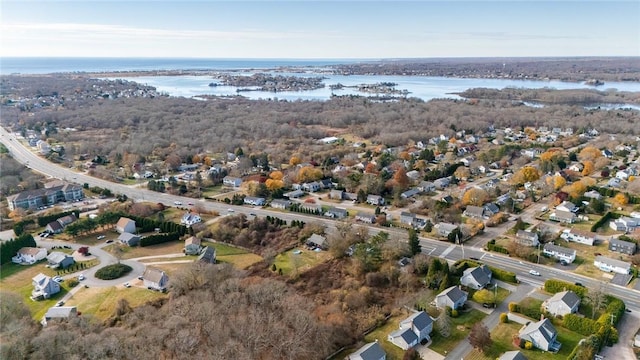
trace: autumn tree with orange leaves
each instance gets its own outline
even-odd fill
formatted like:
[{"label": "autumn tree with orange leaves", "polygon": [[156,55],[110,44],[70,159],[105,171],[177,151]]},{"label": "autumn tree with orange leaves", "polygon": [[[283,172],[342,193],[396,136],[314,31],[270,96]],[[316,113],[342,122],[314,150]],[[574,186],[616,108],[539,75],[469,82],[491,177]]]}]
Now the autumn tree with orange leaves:
[{"label": "autumn tree with orange leaves", "polygon": [[520,185],[538,180],[540,177],[540,173],[535,167],[531,166],[525,166],[519,170],[513,175],[512,179],[512,183],[515,184]]}]

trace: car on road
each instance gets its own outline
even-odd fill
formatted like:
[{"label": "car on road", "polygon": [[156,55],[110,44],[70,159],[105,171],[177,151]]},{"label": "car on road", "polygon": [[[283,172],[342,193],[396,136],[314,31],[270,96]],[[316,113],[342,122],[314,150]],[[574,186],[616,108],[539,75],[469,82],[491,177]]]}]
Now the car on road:
[{"label": "car on road", "polygon": [[256,216],[256,214],[252,212],[253,213],[249,213],[250,216]]},{"label": "car on road", "polygon": [[143,280],[143,276],[138,276],[137,279],[139,280]]},{"label": "car on road", "polygon": [[60,307],[60,306],[64,305],[65,302],[62,300],[61,300],[56,303],[56,307]]},{"label": "car on road", "polygon": [[536,276],[540,276],[542,275],[538,272],[534,270],[530,270],[529,273],[530,274]]},{"label": "car on road", "polygon": [[182,202],[180,201],[174,201],[174,205],[182,205]]},{"label": "car on road", "polygon": [[122,285],[126,288],[130,288],[131,286],[132,285],[128,282],[126,282]]},{"label": "car on road", "polygon": [[78,280],[81,281],[85,280],[85,276],[84,274],[80,274],[78,277]]},{"label": "car on road", "polygon": [[193,202],[189,202],[188,204],[189,206],[193,206],[195,204]]},{"label": "car on road", "polygon": [[234,210],[230,208],[227,210],[229,213],[233,213],[234,211]]},{"label": "car on road", "polygon": [[107,243],[108,244],[113,242],[115,240],[109,239],[108,240],[107,239],[105,243]]},{"label": "car on road", "polygon": [[96,239],[101,240],[105,238],[105,235],[100,235],[96,237],[98,238]]},{"label": "car on road", "polygon": [[57,282],[59,283],[63,282],[63,281],[62,277],[58,276],[54,276],[52,279],[52,280]]},{"label": "car on road", "polygon": [[578,282],[573,283],[577,286],[581,287],[585,287],[584,286],[583,284],[579,282]]}]

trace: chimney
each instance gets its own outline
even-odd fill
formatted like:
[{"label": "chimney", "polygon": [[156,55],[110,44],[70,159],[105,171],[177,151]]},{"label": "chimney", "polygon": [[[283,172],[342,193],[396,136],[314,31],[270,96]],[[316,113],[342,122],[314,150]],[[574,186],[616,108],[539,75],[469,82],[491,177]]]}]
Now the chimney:
[{"label": "chimney", "polygon": [[540,319],[541,321],[544,320],[544,314],[541,314],[541,318]]}]

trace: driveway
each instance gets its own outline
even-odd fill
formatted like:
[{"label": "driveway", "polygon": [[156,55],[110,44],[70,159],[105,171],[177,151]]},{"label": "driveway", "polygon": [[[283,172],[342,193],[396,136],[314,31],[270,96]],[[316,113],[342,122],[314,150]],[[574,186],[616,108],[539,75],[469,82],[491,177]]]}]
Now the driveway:
[{"label": "driveway", "polygon": [[632,348],[633,344],[633,338],[640,328],[640,314],[636,312],[626,313],[618,324],[619,341],[611,347],[604,346],[599,355],[602,355],[607,359],[631,360],[636,358]]}]

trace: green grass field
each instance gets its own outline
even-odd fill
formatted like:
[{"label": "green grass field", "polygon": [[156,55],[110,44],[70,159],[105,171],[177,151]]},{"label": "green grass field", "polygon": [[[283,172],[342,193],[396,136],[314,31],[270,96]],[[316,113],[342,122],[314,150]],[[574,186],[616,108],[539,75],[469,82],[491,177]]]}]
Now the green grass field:
[{"label": "green grass field", "polygon": [[451,318],[451,333],[448,338],[444,338],[436,331],[432,332],[432,344],[430,345],[430,349],[444,355],[449,352],[461,341],[467,337],[473,324],[481,321],[487,315],[482,312],[474,309],[466,313],[462,313],[456,318]]},{"label": "green grass field", "polygon": [[377,339],[381,347],[383,348],[387,355],[386,360],[402,360],[404,355],[404,351],[392,343],[387,340],[387,336],[392,332],[398,329],[400,321],[401,321],[409,315],[409,311],[403,311],[402,313],[389,319],[386,323],[365,336],[365,343],[373,342]]},{"label": "green grass field", "polygon": [[263,259],[261,256],[252,253],[247,250],[219,243],[211,243],[207,242],[202,244],[212,246],[216,249],[216,260],[219,262],[229,263],[238,268],[245,269]]},{"label": "green grass field", "polygon": [[316,252],[305,248],[296,248],[277,255],[274,263],[278,270],[282,270],[283,275],[290,275],[294,276],[311,268],[327,260],[331,257],[330,254],[325,251]]}]

